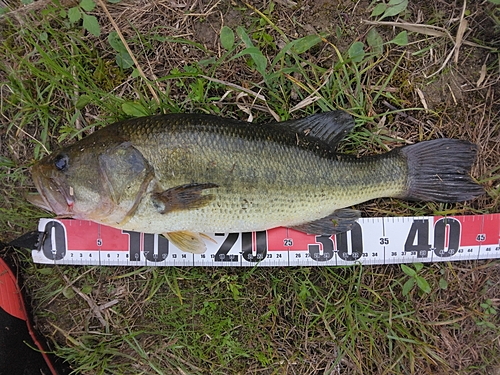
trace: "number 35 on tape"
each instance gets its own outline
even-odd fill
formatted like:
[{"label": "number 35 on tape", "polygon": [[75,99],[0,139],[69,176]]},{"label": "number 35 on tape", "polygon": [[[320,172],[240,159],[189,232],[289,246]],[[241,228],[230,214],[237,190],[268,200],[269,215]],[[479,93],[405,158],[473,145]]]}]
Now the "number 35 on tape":
[{"label": "number 35 on tape", "polygon": [[40,238],[37,249],[31,251],[35,263],[70,265],[149,266],[338,266],[359,263],[370,265],[383,264],[491,259],[500,258],[500,214],[445,217],[406,217],[362,218],[356,223],[351,231],[331,236],[310,235],[287,228],[282,227],[260,232],[208,234],[215,242],[207,241],[207,252],[203,254],[193,254],[182,252],[161,235],[124,231],[87,221],[71,220],[41,219],[39,223]]}]

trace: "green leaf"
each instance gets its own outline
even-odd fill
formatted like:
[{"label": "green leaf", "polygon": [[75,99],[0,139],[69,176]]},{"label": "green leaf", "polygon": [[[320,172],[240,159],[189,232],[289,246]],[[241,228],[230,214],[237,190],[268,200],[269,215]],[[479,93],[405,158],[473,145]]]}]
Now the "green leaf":
[{"label": "green leaf", "polygon": [[496,5],[500,5],[500,0],[490,0],[488,1]]},{"label": "green leaf", "polygon": [[294,45],[294,49],[297,54],[300,54],[305,52],[319,43],[322,42],[322,38],[318,35],[308,35],[306,36],[301,38],[297,40],[296,41]]},{"label": "green leaf", "polygon": [[493,323],[491,322],[484,322],[486,327],[488,327],[490,329],[494,330],[498,327]]},{"label": "green leaf", "polygon": [[384,19],[383,18],[395,16],[406,10],[406,9],[408,5],[408,0],[390,0],[388,4],[387,3],[387,8],[380,20]]},{"label": "green leaf", "polygon": [[126,102],[122,104],[122,109],[124,113],[130,116],[137,117],[147,116],[149,114],[142,104],[135,102]]},{"label": "green leaf", "polygon": [[256,66],[257,71],[263,76],[265,76],[266,75],[267,59],[259,50],[259,53],[251,53],[250,55]]},{"label": "green leaf", "polygon": [[441,289],[446,290],[448,287],[448,283],[444,278],[440,278],[439,282],[439,286]]},{"label": "green leaf", "polygon": [[71,298],[75,297],[75,293],[73,289],[70,287],[66,288],[64,288],[62,294],[68,299],[73,299]]},{"label": "green leaf", "polygon": [[298,295],[301,302],[304,303],[306,302],[307,298],[311,296],[311,294],[309,286],[304,282],[303,281],[300,287],[300,291]]},{"label": "green leaf", "polygon": [[351,45],[351,46],[348,51],[348,56],[355,62],[361,62],[365,56],[364,45],[362,42],[356,42]]},{"label": "green leaf", "polygon": [[81,292],[85,294],[90,294],[92,291],[92,286],[87,284],[82,287]]},{"label": "green leaf", "polygon": [[415,277],[417,273],[416,272],[413,268],[411,268],[408,266],[404,264],[402,264],[401,267],[402,271],[407,275],[411,277]]},{"label": "green leaf", "polygon": [[235,59],[244,55],[250,55],[258,71],[264,76],[265,74],[265,69],[267,66],[267,59],[257,47],[250,47],[245,49],[231,58],[230,60]]},{"label": "green leaf", "polygon": [[415,281],[415,279],[413,278],[411,278],[407,280],[403,286],[402,292],[403,296],[409,295],[408,294],[412,289],[414,285]]},{"label": "green leaf", "polygon": [[387,8],[387,5],[384,3],[380,3],[376,5],[371,14],[372,17],[376,17],[379,16],[385,12]]},{"label": "green leaf", "polygon": [[221,44],[226,50],[230,50],[233,48],[235,39],[234,33],[231,28],[227,27],[228,26],[223,26],[220,33],[220,38]]},{"label": "green leaf", "polygon": [[79,97],[75,105],[76,108],[80,110],[90,103],[92,99],[91,98],[90,96],[84,94]]},{"label": "green leaf", "polygon": [[89,32],[93,35],[97,37],[100,36],[100,27],[96,17],[94,16],[83,13],[82,15],[83,19],[83,27]]},{"label": "green leaf", "polygon": [[240,286],[232,283],[231,282],[228,286],[232,293],[233,297],[234,300],[238,300],[240,296],[240,290],[239,292]]},{"label": "green leaf", "polygon": [[127,69],[135,65],[131,57],[128,52],[124,51],[126,52],[120,52],[117,54],[115,59],[118,66],[123,69]]},{"label": "green leaf", "polygon": [[51,275],[53,272],[53,268],[47,267],[43,268],[41,268],[37,270],[40,274],[45,275]]},{"label": "green leaf", "polygon": [[48,40],[48,36],[47,32],[44,31],[40,33],[39,37],[40,41],[46,41]]},{"label": "green leaf", "polygon": [[[268,46],[274,49],[276,48],[276,46],[274,42],[274,39],[270,34],[263,32],[261,33],[260,34],[260,38],[262,39],[261,46]],[[255,37],[254,39],[256,39]]]},{"label": "green leaf", "polygon": [[247,48],[248,47],[253,47],[253,44],[245,29],[243,27],[239,26],[236,29],[236,33],[241,40],[243,41]]},{"label": "green leaf", "polygon": [[383,52],[383,39],[375,28],[372,28],[368,33],[366,39],[367,43],[371,48],[373,52],[377,55],[381,55]]},{"label": "green leaf", "polygon": [[114,3],[112,4],[118,3],[122,0],[106,0],[110,3]]},{"label": "green leaf", "polygon": [[415,263],[413,265],[417,273],[421,271],[422,270],[424,266],[423,263],[419,262]]},{"label": "green leaf", "polygon": [[431,292],[431,288],[428,282],[424,278],[420,276],[416,276],[415,279],[419,288],[424,292],[428,294],[429,293]]},{"label": "green leaf", "polygon": [[71,23],[74,23],[80,20],[81,16],[81,13],[78,7],[73,7],[68,10],[68,17]]},{"label": "green leaf", "polygon": [[0,167],[13,167],[16,165],[9,158],[0,155]]},{"label": "green leaf", "polygon": [[297,41],[298,40],[293,40],[285,45],[285,46],[281,48],[279,52],[273,60],[271,65],[274,66],[281,60],[282,60],[285,55],[292,49]]},{"label": "green leaf", "polygon": [[74,124],[75,126],[77,119],[81,118],[81,112],[78,108],[72,115],[69,121],[70,126],[63,126],[60,130],[60,134],[61,134],[58,138],[58,140],[62,140],[66,138],[68,134],[71,134],[74,130]]},{"label": "green leaf", "polygon": [[365,56],[364,45],[362,42],[356,42],[351,45],[351,46],[348,51],[348,54],[352,61],[357,62],[361,62]]},{"label": "green leaf", "polygon": [[134,68],[131,75],[133,79],[134,78],[140,77],[140,73],[139,73],[138,69]]},{"label": "green leaf", "polygon": [[88,12],[92,11],[95,7],[96,4],[95,4],[94,0],[81,0],[80,5],[84,10]]},{"label": "green leaf", "polygon": [[117,31],[112,31],[108,36],[108,41],[112,48],[118,52],[127,52],[127,50],[125,46],[118,35]]},{"label": "green leaf", "polygon": [[400,46],[406,46],[408,43],[408,38],[407,31],[402,31],[392,40],[388,43],[393,43]]},{"label": "green leaf", "polygon": [[21,3],[24,5],[28,5],[33,3],[35,1],[33,0],[21,0]]},{"label": "green leaf", "polygon": [[216,61],[215,57],[209,57],[211,58],[200,60],[199,59],[198,64],[203,67],[208,67],[208,66],[217,64],[217,59]]}]

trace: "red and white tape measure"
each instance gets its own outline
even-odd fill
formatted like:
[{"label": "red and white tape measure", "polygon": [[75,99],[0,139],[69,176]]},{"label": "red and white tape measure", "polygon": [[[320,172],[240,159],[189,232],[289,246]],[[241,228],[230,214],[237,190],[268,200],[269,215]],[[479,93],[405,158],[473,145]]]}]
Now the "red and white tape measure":
[{"label": "red and white tape measure", "polygon": [[88,221],[64,219],[41,219],[39,223],[40,239],[37,249],[32,251],[34,263],[69,265],[138,266],[312,266],[337,266],[361,263],[366,265],[489,259],[500,259],[500,214],[445,217],[434,216],[424,217],[405,217],[361,218],[350,231],[332,236],[308,235],[291,229],[282,227],[260,232],[207,234],[216,242],[207,241],[207,252],[203,254],[192,254],[181,251],[160,235],[123,231]]}]

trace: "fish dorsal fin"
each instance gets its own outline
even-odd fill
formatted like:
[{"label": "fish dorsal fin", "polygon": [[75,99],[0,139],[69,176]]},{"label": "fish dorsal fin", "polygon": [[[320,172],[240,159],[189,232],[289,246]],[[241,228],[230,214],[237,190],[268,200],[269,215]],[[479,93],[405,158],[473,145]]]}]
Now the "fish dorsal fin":
[{"label": "fish dorsal fin", "polygon": [[304,135],[309,138],[315,138],[327,143],[333,148],[336,148],[340,141],[354,128],[354,121],[351,115],[344,111],[340,110],[336,110],[334,111],[316,114],[303,118],[295,120],[291,120],[279,123],[280,124],[287,127],[300,135]]}]

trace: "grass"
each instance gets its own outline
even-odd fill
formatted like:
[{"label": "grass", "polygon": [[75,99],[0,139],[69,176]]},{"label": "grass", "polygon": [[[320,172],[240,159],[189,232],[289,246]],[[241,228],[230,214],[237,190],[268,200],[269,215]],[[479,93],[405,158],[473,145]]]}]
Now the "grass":
[{"label": "grass", "polygon": [[[487,74],[482,85],[465,92],[461,105],[455,105],[450,91],[433,92],[452,75],[466,76],[466,82],[477,82],[479,77],[460,65],[447,65],[438,75],[426,80],[422,70],[429,76],[441,66],[450,45],[446,39],[411,33],[408,45],[386,44],[383,49],[363,43],[369,27],[356,22],[370,17],[370,11],[345,8],[340,16],[346,25],[314,34],[303,25],[315,25],[336,10],[314,8],[316,18],[307,18],[307,12],[268,2],[267,7],[226,5],[214,8],[224,12],[224,24],[208,5],[199,9],[155,9],[133,3],[123,19],[121,6],[106,5],[143,71],[118,66],[116,53],[124,53],[123,45],[106,39],[112,31],[99,7],[92,12],[102,20],[99,39],[60,15],[61,7],[49,3],[35,14],[19,9],[2,17],[0,89],[0,174],[1,180],[0,225],[5,241],[35,227],[37,218],[48,215],[26,204],[24,194],[33,187],[28,171],[29,165],[62,144],[69,144],[98,128],[119,119],[163,112],[200,112],[256,121],[284,120],[343,107],[356,118],[356,129],[341,146],[342,152],[360,155],[384,152],[400,145],[439,136],[463,137],[480,144],[480,161],[472,174],[486,184],[487,196],[469,204],[428,204],[381,199],[359,206],[366,216],[409,216],[498,212],[499,175],[498,116],[499,96],[493,84],[498,70],[498,44],[485,34],[480,8],[472,8],[469,23],[474,40],[497,50],[462,45],[463,65],[487,61]],[[39,329],[51,339],[56,353],[70,362],[77,374],[409,374],[421,373],[464,374],[494,373],[499,370],[498,261],[425,264],[416,275],[397,266],[316,268],[279,268],[263,269],[48,267],[23,261],[26,286],[32,296]],[[446,27],[442,14],[458,10],[435,3],[436,9],[420,8],[427,21]],[[377,25],[382,42],[393,41],[397,33]],[[419,88],[432,107],[426,111],[415,90]],[[429,284],[431,294],[418,287],[419,277]],[[411,23],[414,9],[402,14]],[[415,280],[413,288],[404,286],[412,276]],[[492,4],[483,14],[496,14]]]},{"label": "grass", "polygon": [[[113,308],[107,319],[109,334],[90,317],[77,296],[61,297],[72,311],[73,327],[64,333],[66,345],[58,351],[79,365],[77,373],[130,373],[130,362],[152,374],[160,367],[160,373],[181,373],[179,368],[188,373],[209,373],[213,374],[244,373],[267,369],[268,373],[320,373],[353,367],[368,373],[410,373],[418,371],[453,373],[444,347],[440,347],[443,326],[452,332],[461,330],[458,324],[470,315],[475,319],[492,319],[470,306],[471,311],[458,311],[450,307],[437,312],[433,306],[443,298],[438,279],[444,276],[452,290],[462,283],[448,273],[446,265],[433,265],[423,272],[436,294],[419,294],[416,289],[405,298],[401,293],[403,280],[396,267],[365,268],[358,266],[346,268],[300,268],[268,270],[256,269],[249,271],[234,269],[147,269],[123,277],[120,270],[88,268],[84,277],[77,280],[77,285],[94,285],[92,292],[97,303],[119,298],[121,302]],[[499,329],[478,325],[468,335],[479,335],[484,340],[493,340]],[[60,290],[65,286],[47,285],[46,290]],[[75,278],[74,271],[68,270],[68,279]],[[484,371],[494,357],[481,365]],[[59,335],[59,329],[51,330]],[[386,283],[379,282],[382,276]],[[132,307],[134,311],[123,310]],[[143,302],[134,304],[132,300]]]}]

